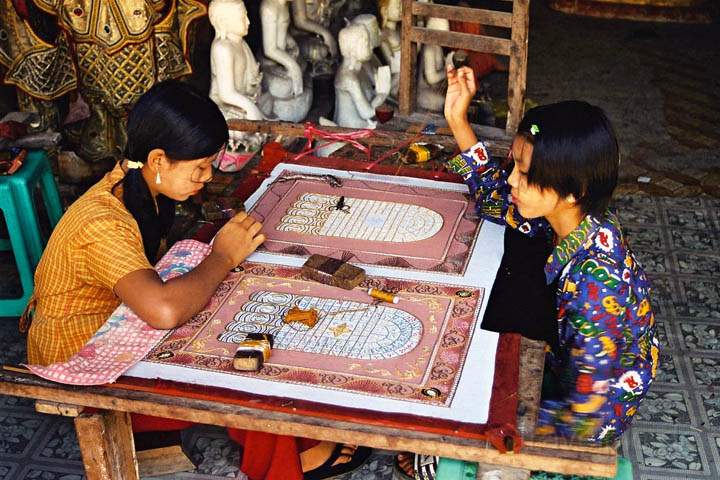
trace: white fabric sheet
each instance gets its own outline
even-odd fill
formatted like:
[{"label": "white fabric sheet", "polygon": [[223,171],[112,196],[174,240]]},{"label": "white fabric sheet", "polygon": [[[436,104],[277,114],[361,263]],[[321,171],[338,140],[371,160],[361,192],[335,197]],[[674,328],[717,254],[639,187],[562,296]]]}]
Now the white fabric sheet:
[{"label": "white fabric sheet", "polygon": [[[360,394],[302,385],[298,385],[237,376],[232,374],[204,371],[143,361],[129,370],[125,375],[146,378],[159,378],[203,385],[216,386],[266,395],[306,400],[329,404],[384,412],[407,413],[417,415],[479,424],[486,423],[494,375],[495,354],[499,334],[482,330],[480,324],[503,252],[503,227],[489,222],[483,222],[465,276],[436,272],[427,272],[369,265],[362,265],[368,275],[434,282],[446,285],[469,286],[484,288],[483,304],[476,322],[476,326],[455,396],[450,407],[420,404],[415,402],[366,396]],[[279,164],[245,204],[249,211],[271,182],[286,170],[314,175],[331,174],[341,178],[368,180],[404,185],[417,186],[463,192],[468,192],[465,185],[422,179],[335,170],[301,165]],[[261,252],[249,256],[250,261],[301,267],[305,258]]]}]

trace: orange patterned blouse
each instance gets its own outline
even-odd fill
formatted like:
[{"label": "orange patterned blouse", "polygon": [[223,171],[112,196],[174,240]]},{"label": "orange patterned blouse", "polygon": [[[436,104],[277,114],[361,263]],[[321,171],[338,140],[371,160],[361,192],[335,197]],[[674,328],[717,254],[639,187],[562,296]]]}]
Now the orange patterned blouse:
[{"label": "orange patterned blouse", "polygon": [[54,230],[35,273],[35,312],[28,336],[28,359],[31,364],[46,364],[64,361],[80,350],[121,302],[114,292],[114,287],[119,280],[133,271],[153,268],[146,257],[138,225],[121,200],[111,193],[112,186],[125,175],[119,164],[115,168],[70,206]]}]

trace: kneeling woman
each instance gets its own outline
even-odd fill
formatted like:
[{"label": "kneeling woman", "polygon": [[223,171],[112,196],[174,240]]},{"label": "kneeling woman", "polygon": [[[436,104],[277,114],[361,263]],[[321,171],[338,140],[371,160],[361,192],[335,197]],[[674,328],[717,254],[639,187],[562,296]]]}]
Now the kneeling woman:
[{"label": "kneeling woman", "polygon": [[[242,261],[264,241],[260,224],[244,213],[239,213],[220,229],[213,244],[211,253],[191,272],[163,283],[153,267],[161,242],[173,223],[176,201],[182,201],[199,192],[212,177],[212,163],[228,141],[228,127],[219,109],[208,97],[201,95],[185,84],[175,81],[158,83],[139,99],[128,117],[128,141],[125,152],[126,158],[71,206],[53,232],[35,274],[36,290],[29,310],[32,316],[27,345],[29,363],[42,365],[66,361],[88,341],[122,301],[153,328],[170,329],[183,324],[202,309],[228,272]],[[302,479],[303,471],[324,464],[324,468],[354,465],[353,447],[313,442],[256,432],[231,431],[231,436],[244,443],[243,470],[252,479]],[[137,415],[133,417],[133,431],[172,430],[187,427],[189,423]],[[301,444],[312,447],[300,456]]]}]

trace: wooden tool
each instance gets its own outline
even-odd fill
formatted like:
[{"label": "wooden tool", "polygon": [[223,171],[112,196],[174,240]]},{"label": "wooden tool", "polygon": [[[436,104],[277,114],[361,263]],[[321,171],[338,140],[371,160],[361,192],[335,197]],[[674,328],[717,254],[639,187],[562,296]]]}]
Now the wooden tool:
[{"label": "wooden tool", "polygon": [[361,268],[355,266],[343,261],[318,254],[314,254],[307,259],[302,268],[302,274],[305,278],[317,281],[317,282],[350,290],[354,288],[362,282],[365,278],[365,271]]},{"label": "wooden tool", "polygon": [[273,335],[264,333],[248,333],[245,339],[239,344],[233,360],[233,366],[236,370],[243,371],[259,371],[263,365],[270,357],[274,341]]}]

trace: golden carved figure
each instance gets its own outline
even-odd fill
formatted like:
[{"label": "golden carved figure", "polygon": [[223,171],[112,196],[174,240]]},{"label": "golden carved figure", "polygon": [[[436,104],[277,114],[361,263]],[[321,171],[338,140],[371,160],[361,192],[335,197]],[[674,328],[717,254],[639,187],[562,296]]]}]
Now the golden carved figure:
[{"label": "golden carved figure", "polygon": [[[85,160],[96,161],[109,157],[117,157],[125,142],[124,117],[130,106],[156,82],[189,74],[191,69],[188,59],[189,27],[194,20],[206,14],[206,6],[198,0],[0,0],[0,62],[6,69],[4,81],[17,87],[21,93],[40,101],[55,100],[76,89],[90,106],[90,117],[84,123],[79,136],[79,153]],[[54,20],[56,33],[53,38],[46,38],[48,19]]]}]

